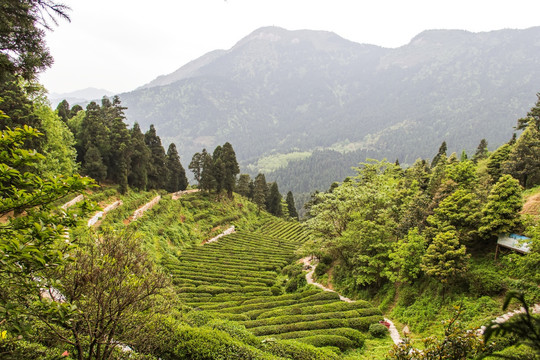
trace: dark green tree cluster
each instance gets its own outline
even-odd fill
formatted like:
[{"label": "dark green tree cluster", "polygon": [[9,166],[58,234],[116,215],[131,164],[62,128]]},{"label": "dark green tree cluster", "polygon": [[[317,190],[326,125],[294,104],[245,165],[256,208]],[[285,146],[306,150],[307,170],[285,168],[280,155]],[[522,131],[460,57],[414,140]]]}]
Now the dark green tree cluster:
[{"label": "dark green tree cluster", "polygon": [[236,186],[236,177],[240,172],[234,149],[230,143],[226,142],[223,146],[217,146],[211,156],[204,148],[201,153],[195,153],[188,167],[193,173],[195,179],[198,183],[200,189],[207,191],[214,191],[219,195],[223,190],[231,200],[233,197],[233,192]]},{"label": "dark green tree cluster", "polygon": [[105,97],[102,99],[101,106],[94,102],[89,103],[85,112],[74,107],[69,110],[69,104],[65,101],[60,103],[57,110],[60,115],[67,123],[76,138],[77,157],[81,164],[82,173],[95,179],[99,182],[107,181],[119,185],[121,192],[125,192],[128,186],[144,190],[149,189],[164,189],[173,192],[185,189],[188,184],[186,175],[174,143],[170,145],[166,153],[153,125],[144,135],[137,123],[132,129],[128,129],[124,113],[125,107],[121,107],[120,99],[116,96],[111,100]]},{"label": "dark green tree cluster", "polygon": [[[494,251],[496,237],[501,234],[525,230],[519,213],[522,207],[522,189],[540,185],[540,135],[536,117],[530,116],[520,137],[489,153],[485,139],[481,141],[474,155],[470,160],[465,153],[459,158],[454,154],[447,155],[444,141],[432,161],[420,160],[406,170],[386,161],[369,161],[356,169],[357,175],[331,187],[327,192],[314,194],[310,204],[307,225],[315,234],[311,242],[306,245],[306,250],[319,256],[331,255],[336,266],[334,273],[346,290],[354,292],[364,289],[378,290],[387,282],[412,283],[421,278],[432,278],[441,284],[443,291],[466,278],[471,251],[487,253]],[[539,102],[530,114],[538,113]]]}]

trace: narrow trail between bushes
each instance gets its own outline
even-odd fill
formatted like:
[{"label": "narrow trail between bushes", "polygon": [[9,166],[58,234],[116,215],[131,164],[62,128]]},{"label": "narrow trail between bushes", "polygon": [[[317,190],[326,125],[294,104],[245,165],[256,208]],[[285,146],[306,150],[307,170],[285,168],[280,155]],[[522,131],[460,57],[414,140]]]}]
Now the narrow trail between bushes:
[{"label": "narrow trail between bushes", "polygon": [[[316,268],[317,264],[311,265],[312,256],[308,256],[299,260],[304,264],[304,268],[310,269],[306,274],[306,280],[308,284],[314,285],[320,288],[325,291],[337,292],[321,284],[314,281],[313,279],[313,275]],[[388,328],[389,332],[394,344],[399,344],[402,340],[397,329],[392,321],[384,317],[384,321],[389,324]],[[338,293],[340,300],[347,302],[354,302],[350,298],[345,297]]]}]

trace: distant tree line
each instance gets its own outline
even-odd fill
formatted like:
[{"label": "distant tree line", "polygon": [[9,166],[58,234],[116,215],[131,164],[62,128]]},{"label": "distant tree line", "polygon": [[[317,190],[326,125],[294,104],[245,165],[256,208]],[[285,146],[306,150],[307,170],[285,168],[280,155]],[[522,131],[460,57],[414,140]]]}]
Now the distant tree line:
[{"label": "distant tree line", "polygon": [[126,125],[124,112],[125,108],[121,106],[120,99],[116,96],[111,99],[104,97],[101,102],[101,106],[95,102],[88,104],[85,111],[77,104],[70,109],[67,100],[62,101],[57,108],[58,115],[67,125],[74,135],[78,161],[81,165],[81,173],[102,182],[106,181],[118,184],[121,192],[127,191],[128,186],[142,190],[157,189],[164,189],[171,192],[187,189],[188,181],[175,144],[171,142],[166,153],[153,125],[144,135],[136,122],[130,130]]},{"label": "distant tree line", "polygon": [[267,183],[264,174],[259,173],[253,181],[249,174],[241,174],[237,179],[236,177],[240,172],[235,152],[231,144],[227,142],[222,146],[217,146],[212,155],[205,149],[194,154],[188,167],[193,173],[195,179],[198,183],[200,189],[208,192],[213,191],[218,194],[225,190],[228,197],[232,199],[233,190],[257,204],[259,211],[263,209],[276,216],[290,218],[298,219],[298,215],[295,208],[293,194],[289,192],[285,201],[280,193],[276,182],[271,183]]}]

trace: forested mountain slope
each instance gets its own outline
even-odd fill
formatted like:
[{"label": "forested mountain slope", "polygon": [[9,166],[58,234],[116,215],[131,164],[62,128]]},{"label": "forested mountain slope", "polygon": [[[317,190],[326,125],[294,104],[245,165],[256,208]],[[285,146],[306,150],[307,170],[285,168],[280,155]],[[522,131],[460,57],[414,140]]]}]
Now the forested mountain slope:
[{"label": "forested mountain slope", "polygon": [[367,157],[397,159],[403,164],[412,164],[417,158],[432,156],[433,149],[446,139],[450,151],[473,150],[479,142],[479,134],[486,138],[492,149],[508,140],[508,130],[517,118],[532,106],[540,77],[540,27],[523,30],[504,30],[481,33],[451,30],[433,30],[420,33],[407,45],[393,49],[354,43],[332,33],[317,31],[289,31],[279,28],[269,27],[256,30],[228,50],[209,53],[167,76],[163,76],[133,92],[120,94],[131,122],[139,122],[144,129],[152,122],[160,133],[165,134],[164,141],[179,144],[179,152],[185,158],[204,147],[212,147],[225,141],[233,141],[244,165],[254,162],[263,155],[328,148],[344,151],[358,151],[356,156],[360,162]]}]

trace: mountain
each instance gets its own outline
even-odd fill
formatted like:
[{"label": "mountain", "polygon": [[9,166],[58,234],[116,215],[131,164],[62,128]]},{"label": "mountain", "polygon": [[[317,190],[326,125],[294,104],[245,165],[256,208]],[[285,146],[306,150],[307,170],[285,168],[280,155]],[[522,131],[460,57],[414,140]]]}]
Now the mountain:
[{"label": "mountain", "polygon": [[509,139],[517,119],[525,115],[535,102],[540,83],[540,26],[519,31],[509,29],[478,33],[456,30],[427,30],[414,37],[408,45],[393,49],[351,42],[331,32],[303,30],[291,31],[275,27],[257,29],[230,49],[211,52],[194,61],[131,92],[120,95],[130,121],[137,122],[145,129],[153,123],[165,143],[175,142],[185,162],[204,147],[211,149],[227,140],[233,144],[239,160],[245,166],[255,164],[260,157],[300,151],[331,150],[357,154],[358,162],[370,157],[397,159],[403,164],[409,164],[419,157],[431,158],[442,141],[447,140],[449,151],[474,150],[484,136],[492,149]]},{"label": "mountain", "polygon": [[64,98],[71,105],[78,103],[83,103],[94,100],[100,99],[104,96],[111,96],[115,94],[115,93],[107,90],[89,87],[89,88],[78,90],[72,92],[66,93],[52,93],[48,94],[49,101],[50,101],[54,109]]}]

